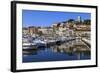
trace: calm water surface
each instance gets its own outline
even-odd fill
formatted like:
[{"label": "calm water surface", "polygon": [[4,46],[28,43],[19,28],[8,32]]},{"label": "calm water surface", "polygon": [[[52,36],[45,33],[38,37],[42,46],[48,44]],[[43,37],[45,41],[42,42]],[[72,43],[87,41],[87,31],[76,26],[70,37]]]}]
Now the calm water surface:
[{"label": "calm water surface", "polygon": [[27,54],[23,52],[23,62],[36,62],[51,61],[57,61],[72,60],[86,60],[91,58],[90,55],[90,50],[85,51],[79,50],[81,49],[85,50],[83,49],[88,49],[85,44],[84,46],[83,44],[80,46],[75,47],[71,46],[68,46],[72,44],[73,46],[73,43],[75,44],[75,42],[73,42],[69,42],[69,44],[67,43],[57,46],[59,45],[57,45],[49,47],[37,48],[36,49],[31,51],[32,52],[27,52]]}]

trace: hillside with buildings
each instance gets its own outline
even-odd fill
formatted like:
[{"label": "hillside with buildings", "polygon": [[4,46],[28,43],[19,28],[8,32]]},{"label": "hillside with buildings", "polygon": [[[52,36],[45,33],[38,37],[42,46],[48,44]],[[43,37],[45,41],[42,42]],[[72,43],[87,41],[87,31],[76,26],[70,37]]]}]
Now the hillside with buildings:
[{"label": "hillside with buildings", "polygon": [[91,26],[90,21],[89,19],[85,20],[81,20],[81,18],[79,15],[77,20],[70,19],[66,21],[59,22],[51,24],[53,25],[49,27],[44,27],[38,26],[40,27],[31,26],[27,27],[23,27],[23,33],[24,35],[37,36],[47,36],[45,37],[50,36],[48,37],[52,36],[50,37],[63,36],[89,36],[89,38],[90,38],[89,34],[90,35]]}]

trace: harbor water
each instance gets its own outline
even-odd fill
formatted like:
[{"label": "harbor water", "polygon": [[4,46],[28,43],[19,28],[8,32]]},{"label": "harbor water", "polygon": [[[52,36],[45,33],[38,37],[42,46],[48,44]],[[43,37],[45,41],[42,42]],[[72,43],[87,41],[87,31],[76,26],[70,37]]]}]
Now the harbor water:
[{"label": "harbor water", "polygon": [[79,60],[86,60],[91,59],[91,50],[85,43],[80,40],[75,40],[67,42],[66,42],[53,45],[41,47],[32,47],[31,45],[30,50],[23,50],[23,60],[21,60],[25,63],[32,62],[40,62],[55,61],[64,61]]}]

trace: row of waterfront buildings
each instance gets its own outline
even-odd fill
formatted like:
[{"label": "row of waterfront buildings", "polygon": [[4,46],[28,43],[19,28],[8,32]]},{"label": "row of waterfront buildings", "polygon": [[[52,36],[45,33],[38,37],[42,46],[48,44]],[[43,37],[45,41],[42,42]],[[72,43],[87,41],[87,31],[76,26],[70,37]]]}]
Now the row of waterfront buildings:
[{"label": "row of waterfront buildings", "polygon": [[52,26],[48,27],[34,27],[36,26],[23,27],[23,34],[28,35],[34,36],[32,35],[36,36],[34,35],[43,36],[41,35],[48,36],[89,36],[90,38],[90,34],[91,26],[89,23],[88,25],[81,22],[80,16],[79,18],[78,16],[79,23],[75,23],[75,21],[69,21],[71,22],[66,21],[57,23],[53,23]]}]

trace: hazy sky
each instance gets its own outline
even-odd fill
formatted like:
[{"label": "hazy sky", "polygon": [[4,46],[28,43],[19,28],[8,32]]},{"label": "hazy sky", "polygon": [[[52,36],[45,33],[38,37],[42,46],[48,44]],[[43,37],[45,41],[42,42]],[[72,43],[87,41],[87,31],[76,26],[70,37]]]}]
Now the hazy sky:
[{"label": "hazy sky", "polygon": [[30,10],[23,10],[22,13],[22,20],[23,24],[22,22],[23,26],[23,27],[34,26],[43,26],[41,27],[46,26],[44,27],[49,26],[50,26],[54,23],[65,21],[67,21],[69,19],[73,19],[77,20],[77,17],[80,16],[81,16],[81,18],[82,20],[87,19],[91,19],[91,14],[89,13],[85,13],[71,12],[62,12],[48,11],[44,11]]}]

